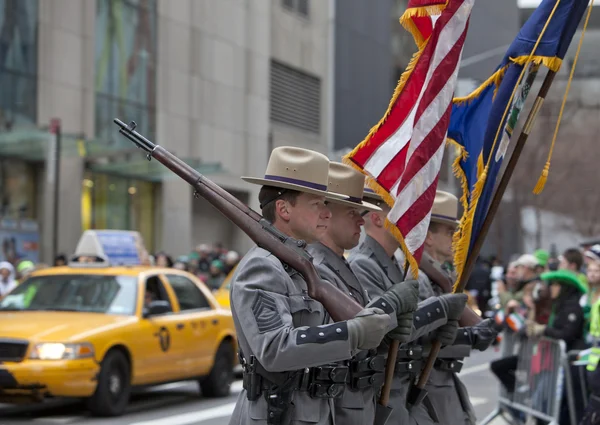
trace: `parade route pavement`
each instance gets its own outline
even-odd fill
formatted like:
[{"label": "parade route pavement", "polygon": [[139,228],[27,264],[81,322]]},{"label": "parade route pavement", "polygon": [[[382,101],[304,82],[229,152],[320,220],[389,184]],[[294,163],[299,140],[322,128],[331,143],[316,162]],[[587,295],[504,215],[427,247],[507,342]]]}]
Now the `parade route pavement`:
[{"label": "parade route pavement", "polygon": [[[227,425],[238,395],[242,387],[241,380],[236,380],[232,387],[232,392],[229,397],[220,399],[203,399],[195,382],[179,382],[160,386],[135,393],[125,415],[118,418],[94,418],[89,416],[81,404],[75,402],[55,401],[33,406],[14,406],[0,405],[0,424],[7,425],[29,424],[34,425],[68,425],[72,424],[99,425]],[[499,357],[499,353],[492,348],[483,353],[475,352],[468,358],[460,375],[468,390],[479,421],[495,409],[498,395],[498,383],[489,370],[489,362]],[[493,424],[505,424],[501,421]]]}]

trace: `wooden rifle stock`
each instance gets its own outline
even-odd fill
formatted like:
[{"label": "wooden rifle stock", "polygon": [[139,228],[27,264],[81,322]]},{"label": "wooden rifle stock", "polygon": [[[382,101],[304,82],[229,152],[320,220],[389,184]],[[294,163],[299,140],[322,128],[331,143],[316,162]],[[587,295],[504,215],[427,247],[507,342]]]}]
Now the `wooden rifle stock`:
[{"label": "wooden rifle stock", "polygon": [[352,318],[364,308],[347,295],[329,283],[321,280],[312,262],[312,258],[305,249],[306,243],[289,237],[279,231],[259,214],[219,186],[204,176],[177,157],[160,146],[151,142],[135,130],[135,122],[128,125],[118,119],[113,120],[120,128],[119,132],[132,141],[139,147],[148,153],[148,160],[154,158],[193,187],[196,197],[201,196],[209,202],[225,216],[248,235],[257,245],[273,254],[281,261],[301,274],[305,279],[308,289],[308,295],[322,304],[334,321],[344,321]]},{"label": "wooden rifle stock", "polygon": [[[439,264],[435,263],[431,257],[424,253],[421,262],[419,266],[422,271],[430,278],[432,282],[438,285],[443,291],[443,292],[448,294],[453,293],[453,282],[450,276],[445,271],[440,268]],[[482,318],[468,306],[466,306],[459,320],[459,326],[464,327],[468,327],[473,326],[481,322]]]}]

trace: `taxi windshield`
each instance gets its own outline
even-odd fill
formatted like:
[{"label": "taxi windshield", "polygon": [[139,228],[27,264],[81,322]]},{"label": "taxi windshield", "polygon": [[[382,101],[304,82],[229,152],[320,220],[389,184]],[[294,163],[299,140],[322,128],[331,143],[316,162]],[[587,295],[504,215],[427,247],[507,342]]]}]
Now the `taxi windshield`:
[{"label": "taxi windshield", "polygon": [[51,276],[35,276],[28,279],[18,286],[0,302],[0,311],[66,311],[100,313],[123,315],[133,315],[136,309],[137,289],[137,276],[89,275],[53,275]]}]

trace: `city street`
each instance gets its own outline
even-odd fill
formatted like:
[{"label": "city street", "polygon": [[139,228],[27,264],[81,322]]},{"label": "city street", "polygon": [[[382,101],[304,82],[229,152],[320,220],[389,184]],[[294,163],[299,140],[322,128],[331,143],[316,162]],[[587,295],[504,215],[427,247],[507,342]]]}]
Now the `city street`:
[{"label": "city street", "polygon": [[[201,399],[196,382],[184,382],[164,385],[137,393],[133,396],[127,414],[119,418],[99,419],[89,417],[81,405],[76,403],[54,402],[33,407],[12,407],[0,404],[0,422],[4,425],[14,425],[28,423],[39,425],[74,424],[109,425],[227,425],[237,397],[241,389],[241,380],[234,383],[231,396],[224,399]],[[498,393],[498,383],[489,371],[489,362],[500,355],[493,348],[484,353],[476,352],[467,361],[460,376],[468,389],[479,420],[494,409]]]}]

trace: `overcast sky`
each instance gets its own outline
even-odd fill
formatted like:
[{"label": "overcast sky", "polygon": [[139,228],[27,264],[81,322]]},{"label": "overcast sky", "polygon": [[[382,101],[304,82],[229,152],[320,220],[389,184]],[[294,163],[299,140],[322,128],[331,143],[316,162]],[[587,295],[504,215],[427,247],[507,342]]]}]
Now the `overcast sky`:
[{"label": "overcast sky", "polygon": [[[517,0],[518,7],[521,8],[534,8],[538,6],[541,2],[541,0]],[[595,1],[595,6],[597,6],[597,4]]]}]

